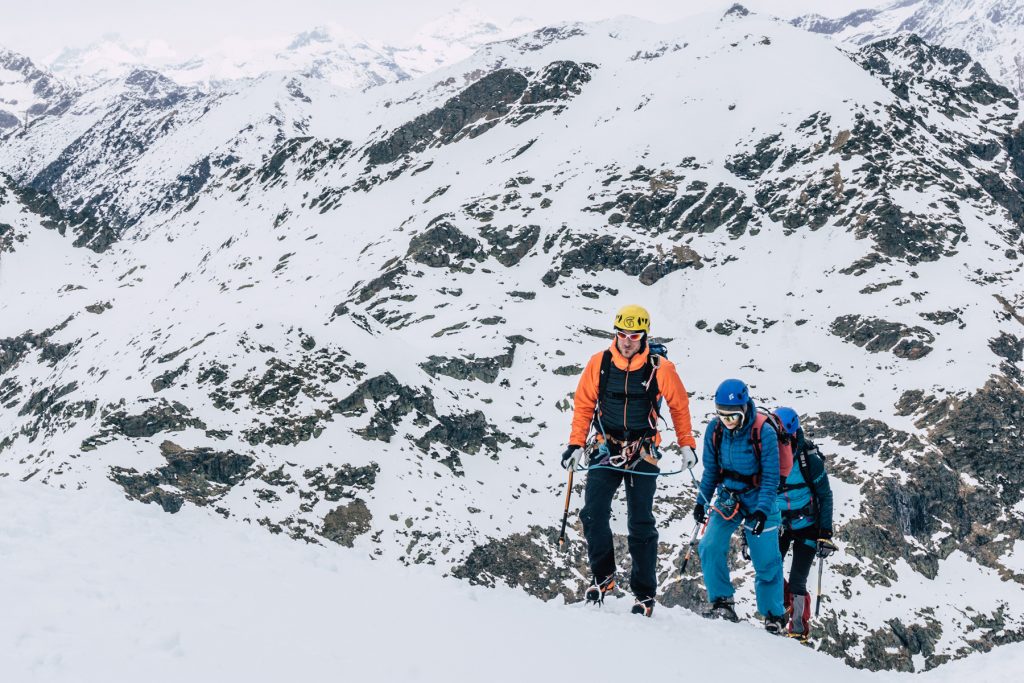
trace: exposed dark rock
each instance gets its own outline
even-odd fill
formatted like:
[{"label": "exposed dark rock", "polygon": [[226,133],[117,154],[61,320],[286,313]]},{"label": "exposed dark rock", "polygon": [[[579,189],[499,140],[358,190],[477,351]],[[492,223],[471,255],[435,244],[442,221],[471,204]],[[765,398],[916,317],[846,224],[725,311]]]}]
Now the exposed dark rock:
[{"label": "exposed dark rock", "polygon": [[891,351],[896,356],[910,360],[916,360],[928,354],[933,349],[928,345],[934,342],[934,335],[924,328],[917,326],[909,328],[904,325],[875,318],[856,315],[847,315],[834,319],[830,329],[831,333],[872,353]]},{"label": "exposed dark rock", "polygon": [[475,137],[497,124],[500,119],[509,112],[513,103],[520,99],[529,84],[528,78],[516,70],[507,68],[493,71],[471,85],[440,107],[420,116],[394,130],[387,138],[371,145],[363,155],[371,166],[394,162],[405,155],[421,151],[429,146],[454,142],[464,136]]},{"label": "exposed dark rock", "polygon": [[990,340],[989,345],[993,353],[1010,361],[1016,363],[1024,360],[1024,340],[1005,332],[1001,332],[999,336]]},{"label": "exposed dark rock", "polygon": [[[580,543],[571,543],[565,552],[559,552],[556,544],[557,530],[532,525],[527,533],[518,533],[476,545],[464,561],[452,570],[452,575],[478,585],[495,586],[499,580],[509,586],[521,588],[530,594],[545,600],[561,597],[570,602],[578,601],[583,585],[578,577],[589,575],[584,545]],[[577,584],[575,588],[569,588],[565,585],[567,581]]]},{"label": "exposed dark rock", "polygon": [[162,399],[143,399],[142,403],[156,402],[139,415],[128,415],[126,411],[119,408],[125,404],[123,400],[117,405],[107,406],[102,409],[101,432],[82,441],[80,449],[84,451],[90,451],[119,437],[138,438],[149,438],[161,432],[175,432],[191,428],[205,430],[207,425],[201,420],[192,416],[190,409],[177,401],[169,402]]},{"label": "exposed dark rock", "polygon": [[426,424],[428,416],[436,416],[432,397],[428,391],[421,392],[407,387],[399,383],[393,375],[387,373],[369,379],[360,384],[350,395],[332,404],[330,410],[348,417],[363,415],[369,411],[368,403],[372,404],[374,413],[368,426],[356,432],[365,438],[389,442],[396,432],[395,425],[408,414],[415,413],[418,424]]},{"label": "exposed dark rock", "polygon": [[559,113],[560,107],[550,105],[570,98],[580,92],[583,84],[590,80],[589,72],[597,66],[590,64],[579,64],[569,61],[549,63],[537,77],[509,68],[501,68],[489,73],[438,108],[424,114],[392,131],[386,138],[369,146],[364,155],[370,167],[389,163],[432,146],[449,144],[465,137],[473,138],[489,130],[514,111],[511,123],[517,125],[544,112]]},{"label": "exposed dark rock", "polygon": [[[429,452],[452,470],[456,476],[462,476],[462,466],[457,452],[476,454],[482,449],[496,457],[500,444],[510,441],[510,437],[490,424],[483,413],[479,410],[460,415],[451,415],[437,416],[438,423],[416,440],[416,444],[423,452]],[[445,448],[447,455],[443,456],[432,450],[435,444],[439,444]],[[517,440],[517,445],[528,445]]]},{"label": "exposed dark rock", "polygon": [[488,383],[496,381],[502,369],[511,367],[517,345],[524,342],[525,338],[516,336],[508,338],[511,344],[501,356],[478,358],[474,356],[460,357],[450,357],[430,356],[428,361],[419,364],[431,376],[443,375],[460,380],[478,380]]},{"label": "exposed dark rock", "polygon": [[41,360],[53,366],[68,355],[78,342],[73,342],[66,344],[56,344],[49,341],[50,336],[65,328],[72,318],[68,318],[62,323],[37,334],[29,331],[17,337],[0,339],[0,375],[4,374],[14,367],[32,350],[39,350]]},{"label": "exposed dark rock", "polygon": [[350,503],[337,507],[325,516],[323,526],[320,534],[325,538],[346,547],[353,547],[356,537],[371,531],[372,515],[362,499],[355,499]]},{"label": "exposed dark rock", "polygon": [[510,267],[520,262],[537,244],[540,233],[540,227],[535,225],[517,227],[509,226],[501,230],[487,226],[480,230],[480,234],[492,246],[488,253],[505,266]]},{"label": "exposed dark rock", "polygon": [[334,502],[347,498],[354,498],[359,490],[370,491],[374,488],[380,468],[375,462],[367,466],[355,467],[344,463],[339,469],[331,465],[304,471],[303,475],[313,489],[323,494],[323,499]]},{"label": "exposed dark rock", "polygon": [[642,284],[651,285],[670,273],[689,267],[702,268],[703,264],[699,255],[685,246],[676,246],[671,254],[650,252],[631,239],[617,239],[611,235],[602,235],[595,238],[574,238],[569,242],[579,245],[562,253],[559,270],[550,270],[541,280],[548,286],[553,286],[560,276],[568,276],[573,270],[583,270],[592,274],[607,269],[620,271],[639,278]]},{"label": "exposed dark rock", "polygon": [[406,256],[413,260],[433,268],[447,268],[469,272],[473,272],[473,267],[467,264],[468,261],[482,262],[487,256],[481,242],[467,235],[448,222],[441,222],[412,237]]},{"label": "exposed dark rock", "polygon": [[[129,498],[146,503],[156,502],[167,512],[176,513],[186,500],[200,506],[209,505],[222,497],[229,490],[247,477],[255,460],[251,456],[238,454],[231,451],[219,452],[209,448],[184,449],[170,441],[163,441],[160,446],[161,455],[167,460],[167,464],[150,472],[140,474],[133,468],[111,467],[110,479],[122,486]],[[163,487],[172,487],[174,492]]]},{"label": "exposed dark rock", "polygon": [[152,379],[151,385],[155,393],[163,390],[173,385],[176,380],[189,369],[189,363],[186,361],[183,365],[176,369],[165,372],[153,380]]}]

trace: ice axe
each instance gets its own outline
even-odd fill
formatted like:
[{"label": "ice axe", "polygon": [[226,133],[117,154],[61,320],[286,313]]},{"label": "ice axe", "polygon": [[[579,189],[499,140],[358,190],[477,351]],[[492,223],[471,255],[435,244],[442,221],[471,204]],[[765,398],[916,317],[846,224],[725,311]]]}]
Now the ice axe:
[{"label": "ice axe", "polygon": [[818,539],[818,547],[817,554],[819,558],[817,593],[815,608],[815,617],[819,616],[821,602],[824,596],[822,594],[822,582],[824,561],[826,557],[836,550],[836,546],[828,539]]},{"label": "ice axe", "polygon": [[[695,548],[697,547],[700,535],[702,532],[702,524],[697,521],[688,544],[688,547],[680,567],[680,580],[685,575],[686,568]],[[703,526],[706,527],[706,520]]]},{"label": "ice axe", "polygon": [[565,540],[565,531],[569,512],[570,500],[572,491],[574,474],[574,468],[570,468],[568,474],[568,481],[565,498],[565,505],[561,524],[561,528],[558,540],[558,545],[560,550],[563,548]]}]

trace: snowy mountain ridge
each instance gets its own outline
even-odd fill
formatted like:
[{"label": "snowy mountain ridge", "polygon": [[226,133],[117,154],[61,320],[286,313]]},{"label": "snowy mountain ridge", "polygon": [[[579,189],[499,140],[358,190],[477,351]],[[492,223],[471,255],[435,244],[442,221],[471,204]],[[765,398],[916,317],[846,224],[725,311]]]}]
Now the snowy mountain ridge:
[{"label": "snowy mountain ridge", "polygon": [[[336,543],[387,563],[431,565],[437,572],[484,585],[509,584],[540,598],[576,600],[587,577],[580,529],[574,516],[566,554],[552,545],[565,485],[556,461],[567,435],[572,392],[585,359],[609,343],[610,316],[621,303],[644,303],[689,389],[698,433],[713,410],[712,393],[719,380],[739,373],[764,405],[793,404],[827,454],[837,496],[839,554],[830,567],[816,647],[857,667],[911,671],[1024,638],[1020,429],[1022,410],[1024,160],[1018,101],[963,53],[901,36],[847,55],[822,37],[738,9],[668,27],[628,19],[550,27],[478,49],[470,58],[425,77],[352,93],[310,75],[274,74],[205,92],[142,70],[87,91],[68,109],[7,133],[0,145],[0,473],[62,488],[112,491],[175,514],[205,515],[211,524],[246,523],[317,544]],[[665,477],[658,492],[660,603],[700,610],[705,596],[697,572],[677,577],[694,493],[688,477]],[[738,564],[740,611],[754,621],[750,568]]]},{"label": "snowy mountain ridge", "polygon": [[86,47],[66,49],[44,64],[54,75],[84,88],[93,87],[107,80],[123,78],[137,69],[158,71],[178,84],[209,89],[241,79],[252,79],[273,73],[299,74],[324,79],[340,88],[360,89],[415,77],[469,57],[475,49],[488,42],[510,38],[537,27],[535,22],[521,17],[502,27],[475,8],[463,5],[421,27],[406,44],[394,45],[366,38],[338,24],[329,23],[314,27],[282,41],[273,39],[245,40],[229,38],[196,55],[186,56],[175,51],[162,41],[127,41],[112,34]]},{"label": "snowy mountain ridge", "polygon": [[1024,95],[1024,5],[1014,0],[898,0],[880,8],[855,11],[842,18],[830,19],[817,14],[807,15],[793,20],[793,24],[811,31],[831,35],[845,44],[859,47],[880,39],[902,34],[915,34],[930,43],[965,50],[979,61],[995,80],[1006,85],[1020,97]]}]

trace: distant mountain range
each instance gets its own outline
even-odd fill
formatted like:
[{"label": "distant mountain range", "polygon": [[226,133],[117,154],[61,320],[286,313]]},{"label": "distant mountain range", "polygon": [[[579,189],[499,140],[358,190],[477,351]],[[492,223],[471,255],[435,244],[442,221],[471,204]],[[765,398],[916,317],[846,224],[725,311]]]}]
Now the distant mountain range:
[{"label": "distant mountain range", "polygon": [[830,35],[852,46],[860,46],[895,35],[913,33],[932,44],[965,50],[981,63],[993,78],[1007,86],[1020,97],[1024,94],[1024,4],[1018,0],[899,0],[880,7],[858,10],[839,18],[827,18],[818,14],[807,15],[793,20],[793,24],[811,31]]},{"label": "distant mountain range", "polygon": [[162,42],[133,42],[111,35],[89,46],[65,49],[45,65],[56,76],[85,88],[106,79],[121,77],[136,69],[155,69],[179,84],[207,87],[243,78],[255,78],[267,73],[282,72],[300,74],[323,79],[338,87],[359,89],[418,76],[467,57],[476,49],[487,42],[510,38],[536,27],[530,19],[518,19],[506,25],[499,25],[474,8],[461,7],[421,27],[406,45],[393,45],[365,38],[337,25],[319,26],[295,36],[288,43],[276,44],[270,41],[242,41],[233,39],[201,54],[183,57]]}]

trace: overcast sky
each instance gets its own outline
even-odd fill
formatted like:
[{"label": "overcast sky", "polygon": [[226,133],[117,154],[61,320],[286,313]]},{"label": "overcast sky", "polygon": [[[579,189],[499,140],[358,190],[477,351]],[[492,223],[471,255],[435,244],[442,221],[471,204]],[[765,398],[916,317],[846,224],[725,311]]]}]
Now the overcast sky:
[{"label": "overcast sky", "polygon": [[[661,22],[674,21],[702,11],[728,8],[731,0],[519,0],[477,0],[467,3],[456,0],[21,0],[0,0],[0,47],[7,47],[42,62],[65,47],[83,47],[112,32],[128,40],[164,40],[177,52],[188,55],[227,38],[262,39],[294,34],[321,24],[336,23],[369,38],[399,43],[409,38],[418,26],[466,3],[501,22],[523,15],[545,22],[598,19],[625,13]],[[852,9],[878,5],[881,0],[747,0],[743,4],[753,11],[789,17],[811,11],[837,17]]]}]

